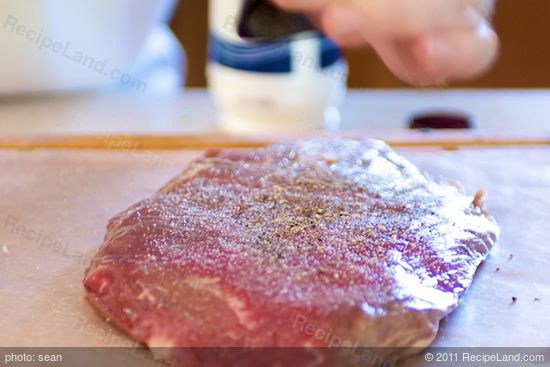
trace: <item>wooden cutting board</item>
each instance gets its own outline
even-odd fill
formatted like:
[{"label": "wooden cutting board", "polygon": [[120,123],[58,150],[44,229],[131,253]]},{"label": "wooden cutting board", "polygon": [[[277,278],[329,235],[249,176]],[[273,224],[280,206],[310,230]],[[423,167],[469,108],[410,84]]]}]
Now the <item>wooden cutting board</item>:
[{"label": "wooden cutting board", "polygon": [[[66,150],[65,149],[0,150],[0,311],[0,346],[21,347],[95,347],[132,345],[131,341],[97,316],[83,298],[82,277],[89,260],[100,244],[109,217],[152,193],[183,168],[198,151],[188,150],[147,152],[139,149],[123,150]],[[401,153],[432,175],[462,182],[469,192],[485,187],[489,194],[488,207],[502,227],[502,237],[486,262],[479,270],[471,290],[458,309],[443,321],[435,346],[517,346],[550,347],[550,234],[550,147],[485,147],[444,151],[433,146],[429,148],[401,148]],[[137,364],[146,366],[153,365],[144,352]],[[408,360],[405,365],[424,365],[423,360]]]}]

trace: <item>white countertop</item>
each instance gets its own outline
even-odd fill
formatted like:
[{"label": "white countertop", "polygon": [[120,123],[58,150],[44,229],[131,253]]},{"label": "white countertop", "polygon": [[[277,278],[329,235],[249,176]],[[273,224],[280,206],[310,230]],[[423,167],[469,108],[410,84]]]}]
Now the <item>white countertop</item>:
[{"label": "white countertop", "polygon": [[[75,133],[182,134],[215,132],[216,110],[212,101],[205,90],[190,89],[177,96],[152,98],[129,94],[108,94],[100,95],[90,94],[0,99],[0,134],[6,135]],[[467,112],[473,116],[483,130],[521,130],[547,134],[550,130],[550,90],[460,90],[438,91],[406,90],[367,90],[350,92],[342,109],[342,129],[365,131],[406,127],[408,117],[413,112],[438,110],[451,111],[457,110]]]}]

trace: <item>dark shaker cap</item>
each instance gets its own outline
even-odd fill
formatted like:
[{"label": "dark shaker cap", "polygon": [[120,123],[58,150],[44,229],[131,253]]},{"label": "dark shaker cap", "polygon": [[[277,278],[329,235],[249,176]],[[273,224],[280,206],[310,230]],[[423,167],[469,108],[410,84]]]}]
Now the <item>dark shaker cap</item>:
[{"label": "dark shaker cap", "polygon": [[283,40],[298,33],[315,29],[307,17],[301,14],[283,11],[278,8],[269,1],[265,0],[245,0],[241,12],[237,31],[240,37],[253,41]]}]

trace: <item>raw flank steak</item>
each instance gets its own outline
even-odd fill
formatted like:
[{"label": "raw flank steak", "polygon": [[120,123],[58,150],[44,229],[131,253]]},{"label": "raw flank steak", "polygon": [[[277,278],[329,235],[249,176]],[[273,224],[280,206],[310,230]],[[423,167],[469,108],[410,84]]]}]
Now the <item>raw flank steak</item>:
[{"label": "raw flank steak", "polygon": [[[498,236],[499,228],[483,207],[483,192],[469,197],[457,186],[440,183],[428,177],[382,142],[372,140],[329,139],[300,141],[253,150],[212,150],[191,162],[186,169],[151,197],[140,202],[110,220],[103,245],[87,270],[84,281],[88,299],[99,312],[127,334],[148,346],[162,358],[176,366],[207,366],[224,365],[257,366],[329,366],[338,363],[358,363],[357,352],[347,353],[346,349],[361,347],[377,348],[385,358],[410,353],[410,348],[425,348],[435,339],[440,320],[454,310],[471,284],[477,268],[485,259]],[[263,349],[260,360],[251,347]]]}]

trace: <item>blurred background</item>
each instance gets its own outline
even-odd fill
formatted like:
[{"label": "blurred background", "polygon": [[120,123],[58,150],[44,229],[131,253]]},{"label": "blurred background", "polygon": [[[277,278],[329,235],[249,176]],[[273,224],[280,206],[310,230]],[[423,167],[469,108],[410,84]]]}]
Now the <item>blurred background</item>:
[{"label": "blurred background", "polygon": [[[501,57],[493,70],[479,79],[463,83],[454,83],[450,87],[495,88],[550,88],[550,0],[498,0],[495,18],[495,26],[502,39]],[[186,50],[188,59],[187,87],[202,87],[206,85],[205,71],[207,36],[207,10],[208,2],[203,0],[181,0],[171,24],[173,29]],[[371,50],[352,50],[346,52],[350,65],[350,78],[348,83],[351,88],[402,88],[408,86],[397,79],[390,73]]]}]

